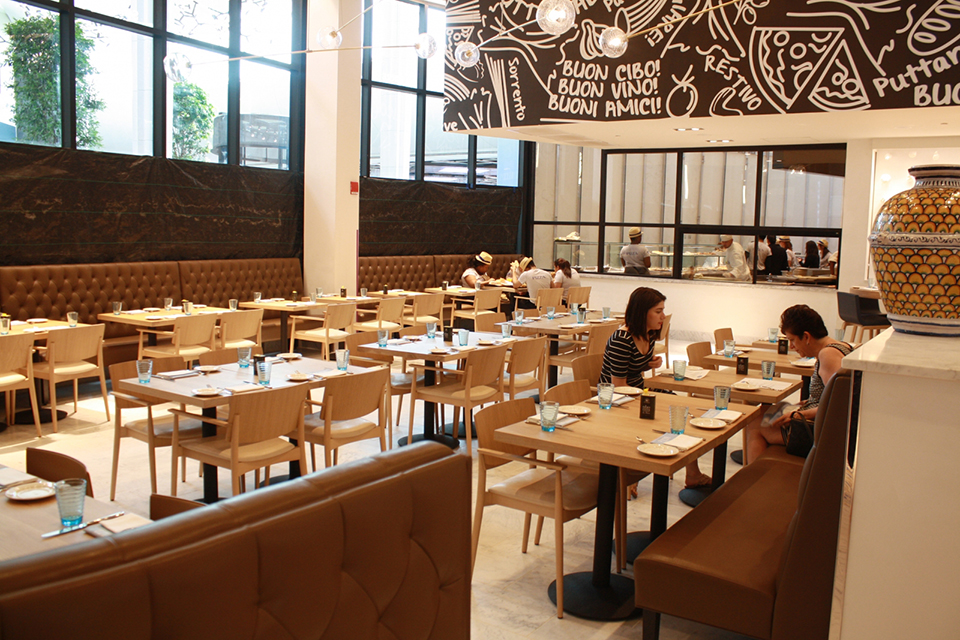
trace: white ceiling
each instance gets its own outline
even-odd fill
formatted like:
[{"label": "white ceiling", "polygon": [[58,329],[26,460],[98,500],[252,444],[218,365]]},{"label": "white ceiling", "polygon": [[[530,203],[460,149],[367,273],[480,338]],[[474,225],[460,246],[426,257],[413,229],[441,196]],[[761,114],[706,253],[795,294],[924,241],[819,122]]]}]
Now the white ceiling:
[{"label": "white ceiling", "polygon": [[[846,142],[854,139],[937,137],[960,135],[960,107],[948,107],[799,114],[645,120],[613,122],[588,122],[463,132],[490,136],[568,145],[614,149],[644,149],[772,145],[802,145]],[[677,132],[677,128],[702,127],[702,131]],[[728,143],[711,143],[707,141],[724,139],[732,141]]]}]

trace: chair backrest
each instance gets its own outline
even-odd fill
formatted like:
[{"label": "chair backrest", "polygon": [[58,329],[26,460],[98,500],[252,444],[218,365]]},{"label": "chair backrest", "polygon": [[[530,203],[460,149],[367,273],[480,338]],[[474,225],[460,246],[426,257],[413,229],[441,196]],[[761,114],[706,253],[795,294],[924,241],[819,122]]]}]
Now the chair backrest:
[{"label": "chair backrest", "polygon": [[723,348],[725,340],[734,340],[732,328],[722,328],[714,331],[716,350],[720,352]]},{"label": "chair backrest", "polygon": [[402,337],[412,335],[422,336],[426,334],[426,328],[425,324],[416,324],[400,329],[397,333]]},{"label": "chair backrest", "polygon": [[91,479],[86,467],[82,462],[70,456],[60,453],[43,449],[28,447],[26,451],[26,473],[51,482],[55,482],[66,479],[75,478],[86,479],[87,483],[86,495],[92,498],[94,494]]},{"label": "chair backrest", "polygon": [[26,334],[11,334],[4,336],[0,336],[0,374],[14,371],[27,369],[32,361],[32,356],[34,349],[34,334],[28,333]]},{"label": "chair backrest", "polygon": [[48,359],[57,363],[76,362],[98,357],[101,352],[105,327],[103,323],[87,326],[71,328],[63,330],[51,331],[47,334]]},{"label": "chair backrest", "polygon": [[365,367],[383,366],[385,364],[392,364],[393,360],[393,356],[387,353],[379,354],[370,354],[358,355],[358,347],[376,342],[378,338],[376,332],[372,331],[363,331],[347,335],[344,341],[350,353],[349,363],[356,366]]},{"label": "chair backrest", "polygon": [[496,312],[489,314],[485,314],[477,317],[475,324],[475,330],[478,332],[491,332],[498,333],[501,331],[498,323],[506,322],[506,314],[502,312]]},{"label": "chair backrest", "polygon": [[542,337],[519,340],[512,343],[512,348],[511,355],[507,370],[510,374],[520,375],[530,373],[534,371],[543,363],[548,339],[546,335]]},{"label": "chair backrest", "polygon": [[616,322],[611,322],[606,324],[599,324],[593,325],[588,335],[586,350],[587,355],[599,354],[603,354],[607,343],[609,339],[615,332],[620,325]]},{"label": "chair backrest", "polygon": [[156,521],[205,506],[204,504],[183,498],[158,494],[151,494],[149,506],[149,516],[151,520]]},{"label": "chair backrest", "polygon": [[474,307],[476,311],[498,309],[499,307],[501,296],[501,292],[497,289],[485,289],[487,290],[476,291],[474,298]]},{"label": "chair backrest", "polygon": [[861,324],[859,315],[858,304],[858,296],[852,293],[837,291],[837,296],[838,314],[843,321],[855,324]]},{"label": "chair backrest", "polygon": [[220,316],[221,344],[225,344],[229,341],[245,339],[251,339],[260,345],[261,330],[263,315],[263,309],[225,313]]},{"label": "chair backrest", "polygon": [[576,304],[589,305],[589,300],[592,287],[580,286],[582,287],[570,287],[567,292],[567,305]]},{"label": "chair backrest", "polygon": [[402,324],[402,317],[406,300],[402,297],[387,297],[380,300],[377,311],[377,320],[385,322],[392,322],[398,324]]},{"label": "chair backrest", "polygon": [[558,385],[549,389],[544,393],[543,400],[551,402],[557,402],[562,405],[570,405],[579,403],[588,400],[592,395],[588,380],[579,379]]},{"label": "chair backrest", "polygon": [[325,308],[324,329],[344,330],[350,327],[354,324],[356,316],[356,303],[346,303],[330,305]]},{"label": "chair backrest", "polygon": [[556,309],[561,306],[563,299],[563,288],[553,288],[545,287],[538,290],[536,301],[536,307],[542,314],[547,307],[553,307]]},{"label": "chair backrest", "polygon": [[[532,398],[527,397],[515,400],[501,402],[485,408],[474,414],[474,425],[476,430],[479,447],[521,456],[526,455],[534,449],[500,442],[495,440],[494,433],[497,429],[525,420],[529,417],[536,415],[536,406]],[[485,458],[487,468],[493,468],[505,464],[509,461],[494,458]]]},{"label": "chair backrest", "polygon": [[571,363],[574,379],[587,381],[590,387],[594,387],[598,384],[601,372],[603,357],[603,353],[596,353],[585,355],[575,358]]},{"label": "chair backrest", "polygon": [[288,387],[246,393],[230,397],[229,403],[230,427],[230,437],[237,440],[239,445],[251,444],[277,438],[296,431],[304,415],[304,402],[309,390],[305,385],[293,385]]},{"label": "chair backrest", "polygon": [[[228,348],[205,352],[198,357],[199,365],[210,366],[216,366],[234,363],[238,361],[238,353],[236,348]],[[251,355],[262,355],[263,351],[261,346],[255,346],[251,348]],[[156,372],[156,363],[154,366]]]},{"label": "chair backrest", "polygon": [[442,311],[444,299],[444,294],[426,294],[413,296],[413,314],[415,317],[428,316],[439,316]]},{"label": "chair backrest", "polygon": [[786,535],[784,552],[777,578],[777,594],[773,615],[772,638],[827,638],[829,632],[838,536],[841,516],[846,462],[849,418],[852,406],[853,379],[850,370],[840,370],[827,384],[822,394],[815,421],[814,445],[805,461],[798,492],[798,507]]},{"label": "chair backrest", "polygon": [[214,314],[186,316],[175,318],[173,331],[179,335],[179,343],[180,347],[199,345],[207,345],[212,349],[218,317]]},{"label": "chair backrest", "polygon": [[334,377],[326,381],[321,417],[332,421],[351,420],[365,416],[382,408],[386,389],[390,376],[390,369],[383,367],[366,372],[345,376]]},{"label": "chair backrest", "polygon": [[465,369],[470,377],[471,387],[494,384],[503,375],[505,358],[508,345],[501,345],[492,347],[487,347],[470,352],[466,358]]},{"label": "chair backrest", "polygon": [[664,342],[668,342],[669,340],[670,323],[672,318],[672,314],[666,314],[660,330],[660,334],[659,341]]},{"label": "chair backrest", "polygon": [[687,346],[686,350],[690,366],[691,365],[699,366],[705,369],[716,370],[717,366],[704,362],[705,357],[712,354],[713,348],[710,342],[706,341],[701,342],[692,343]]}]

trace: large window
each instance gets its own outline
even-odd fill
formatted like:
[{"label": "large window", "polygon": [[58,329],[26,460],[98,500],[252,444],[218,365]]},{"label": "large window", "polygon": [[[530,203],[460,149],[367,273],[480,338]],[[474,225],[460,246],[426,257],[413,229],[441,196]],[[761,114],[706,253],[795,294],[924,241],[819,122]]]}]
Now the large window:
[{"label": "large window", "polygon": [[[0,141],[4,141],[283,169],[302,168],[302,105],[303,85],[303,57],[282,52],[304,49],[303,0],[46,0],[37,4],[16,0],[0,0]],[[176,83],[164,73],[163,58],[177,54],[193,68]]]},{"label": "large window", "polygon": [[[364,176],[454,183],[470,186],[484,185],[516,187],[520,184],[520,142],[443,131],[444,84],[445,16],[443,8],[401,0],[377,0],[375,6],[364,17],[364,44],[372,48],[365,52],[363,71],[364,112],[361,157],[361,172]],[[438,52],[429,60],[420,60],[411,46],[419,33],[430,33],[436,40]]]}]

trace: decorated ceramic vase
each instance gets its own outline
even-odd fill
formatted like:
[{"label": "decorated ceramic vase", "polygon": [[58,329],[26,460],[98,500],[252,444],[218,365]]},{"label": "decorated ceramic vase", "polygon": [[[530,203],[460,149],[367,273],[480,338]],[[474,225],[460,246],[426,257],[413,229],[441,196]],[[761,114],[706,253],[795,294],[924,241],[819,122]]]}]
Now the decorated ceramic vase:
[{"label": "decorated ceramic vase", "polygon": [[909,172],[916,180],[915,186],[894,196],[884,203],[879,212],[869,239],[877,280],[888,318],[895,330],[907,333],[927,335],[960,336],[960,166],[941,166],[930,165],[911,168]]}]

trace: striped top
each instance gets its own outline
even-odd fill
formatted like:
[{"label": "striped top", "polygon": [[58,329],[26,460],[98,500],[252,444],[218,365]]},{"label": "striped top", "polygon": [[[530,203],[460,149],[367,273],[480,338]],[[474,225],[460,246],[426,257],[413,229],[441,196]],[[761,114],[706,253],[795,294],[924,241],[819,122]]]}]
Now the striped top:
[{"label": "striped top", "polygon": [[[807,400],[800,408],[805,409],[815,408],[819,406],[822,393],[825,386],[823,381],[819,374],[820,361],[818,356],[811,378],[809,396]],[[849,354],[853,351],[853,347],[846,343],[831,343],[824,348],[834,348],[840,351],[844,356]]]},{"label": "striped top", "polygon": [[650,340],[648,352],[643,355],[639,350],[633,338],[627,329],[621,327],[609,338],[605,348],[602,364],[600,382],[610,383],[613,377],[625,378],[627,385],[639,388],[644,388],[643,372],[650,369],[650,362],[654,355],[655,342]]}]

